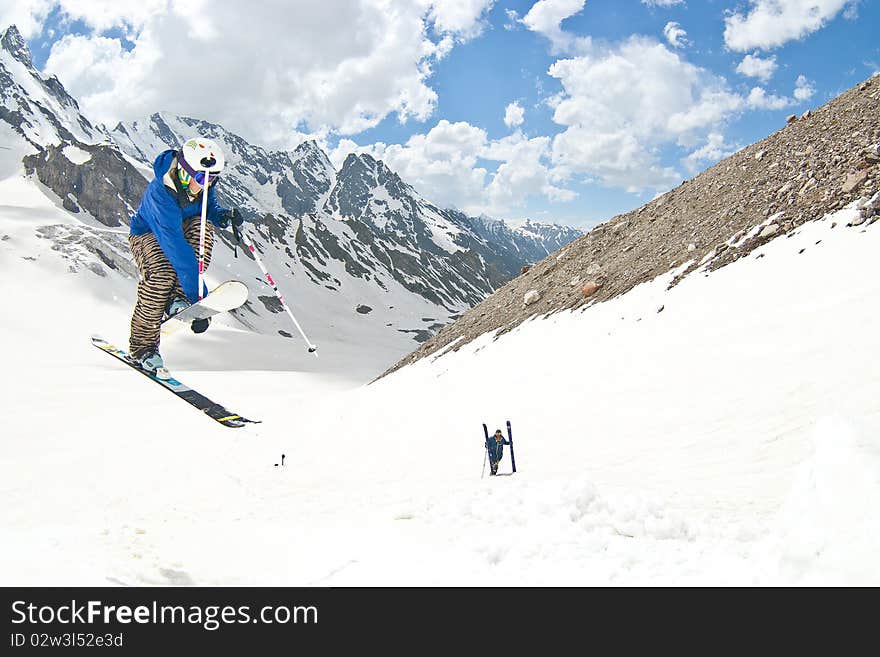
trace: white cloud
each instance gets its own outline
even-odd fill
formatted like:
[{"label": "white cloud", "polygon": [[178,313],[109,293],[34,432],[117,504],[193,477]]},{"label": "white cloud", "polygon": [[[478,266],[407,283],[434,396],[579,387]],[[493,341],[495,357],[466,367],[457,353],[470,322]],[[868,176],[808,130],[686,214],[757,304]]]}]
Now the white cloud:
[{"label": "white cloud", "polygon": [[326,153],[333,167],[338,171],[341,167],[344,161],[349,154],[359,152],[369,152],[369,149],[362,148],[357,143],[347,137],[339,140],[335,148],[329,148],[326,142],[322,140],[317,140],[318,143]]},{"label": "white cloud", "polygon": [[489,145],[482,155],[487,159],[503,162],[498,168],[487,189],[489,202],[486,212],[490,214],[500,214],[522,205],[529,195],[543,195],[553,201],[570,201],[576,197],[575,192],[553,185],[553,174],[542,161],[549,158],[551,141],[549,137],[526,138],[518,132],[510,136]]},{"label": "white cloud", "polygon": [[566,97],[565,92],[559,92],[548,96],[541,101],[541,104],[545,105],[551,109],[555,110],[562,102]]},{"label": "white cloud", "polygon": [[745,56],[736,69],[737,72],[745,76],[758,78],[765,83],[771,79],[777,68],[776,57],[772,56],[765,58],[761,58],[757,53],[753,53]]},{"label": "white cloud", "polygon": [[[45,72],[57,74],[88,116],[111,124],[118,120],[139,118],[159,109],[216,121],[249,139],[268,146],[291,146],[298,130],[352,134],[374,126],[388,115],[426,120],[435,109],[437,95],[430,85],[431,67],[457,43],[480,32],[485,11],[493,5],[492,0],[414,0],[402,4],[385,0],[324,0],[319,3],[291,3],[281,0],[252,3],[245,14],[235,0],[137,0],[61,0],[60,6],[69,18],[81,20],[96,31],[87,36],[69,36],[53,45]],[[99,33],[110,26],[123,27],[134,47],[127,52],[120,41]]]},{"label": "white cloud", "polygon": [[485,206],[485,190],[488,173],[486,168],[478,164],[478,159],[488,143],[486,132],[465,122],[452,123],[442,119],[428,133],[414,135],[404,144],[389,144],[379,143],[357,148],[357,152],[366,152],[383,161],[405,180],[432,201],[443,206],[457,207],[467,211]]},{"label": "white cloud", "polygon": [[[383,161],[430,200],[444,207],[455,207],[473,215],[484,213],[496,216],[522,206],[529,196],[541,195],[552,201],[566,201],[575,198],[575,193],[562,187],[549,164],[551,141],[549,137],[526,138],[519,130],[500,140],[489,140],[485,131],[466,122],[451,123],[442,119],[426,134],[414,135],[403,145],[378,143],[360,147],[345,139],[331,154],[331,160],[338,166],[349,152],[366,152]],[[491,173],[484,162],[498,162],[497,169]]]},{"label": "white cloud", "polygon": [[443,0],[430,3],[430,17],[433,22],[435,29],[442,33],[455,34],[461,38],[468,39],[478,36],[485,27],[484,15],[494,4],[496,0]]},{"label": "white cloud", "polygon": [[751,7],[747,15],[737,12],[733,13],[725,19],[724,39],[728,48],[740,52],[755,48],[768,49],[778,47],[791,40],[801,38],[818,30],[835,17],[847,6],[853,7],[859,0],[749,0]]},{"label": "white cloud", "polygon": [[620,44],[579,57],[560,60],[550,67],[549,74],[560,80],[565,94],[555,107],[554,120],[566,129],[553,140],[553,162],[560,172],[597,179],[606,185],[631,189],[666,188],[682,179],[673,168],[659,164],[659,150],[671,143],[690,148],[705,140],[707,132],[718,132],[718,126],[745,106],[744,99],[728,89],[725,81],[706,70],[687,62],[665,45],[643,37],[631,37]]},{"label": "white cloud", "polygon": [[745,103],[742,97],[726,89],[720,80],[716,80],[709,83],[711,85],[700,90],[698,96],[683,109],[672,113],[667,120],[667,126],[671,134],[677,136],[677,141],[681,146],[690,147],[699,140],[701,135],[708,129],[719,125],[744,108]]},{"label": "white cloud", "polygon": [[814,95],[815,89],[811,82],[805,76],[801,75],[797,78],[793,94],[793,98],[769,94],[761,87],[754,87],[750,92],[746,99],[746,103],[749,108],[758,110],[763,109],[775,110],[787,108],[800,102],[806,101]]},{"label": "white cloud", "polygon": [[676,48],[684,47],[689,42],[683,37],[686,37],[687,33],[677,22],[668,22],[665,26],[663,32],[664,36],[669,44]]},{"label": "white cloud", "polygon": [[514,30],[518,28],[520,23],[519,13],[516,10],[508,9],[504,11],[507,19],[504,25],[504,29],[509,30]]},{"label": "white cloud", "polygon": [[632,135],[625,131],[594,133],[580,126],[573,126],[555,137],[553,145],[553,161],[559,170],[571,176],[582,174],[587,181],[596,180],[606,186],[621,188],[634,193],[648,188],[667,189],[681,180],[681,175],[672,168],[661,165],[655,153]]},{"label": "white cloud", "polygon": [[712,132],[708,136],[704,145],[692,152],[681,161],[692,174],[703,168],[707,164],[712,164],[734,153],[738,148],[726,143],[723,134],[716,132]]},{"label": "white cloud", "polygon": [[754,87],[747,98],[747,103],[750,108],[759,109],[767,109],[774,110],[786,108],[792,104],[792,100],[788,98],[774,95],[768,95],[766,91],[760,87]]},{"label": "white cloud", "polygon": [[61,0],[58,4],[71,18],[82,20],[95,30],[101,32],[117,27],[125,28],[129,33],[136,33],[157,14],[166,11],[170,3],[173,11],[179,15],[190,14],[193,18],[200,13],[208,11],[214,5],[206,0],[197,0],[193,2],[168,2],[164,0]]},{"label": "white cloud", "polygon": [[544,36],[549,39],[554,53],[582,52],[590,48],[592,41],[589,37],[579,37],[563,30],[561,25],[564,20],[581,12],[585,6],[586,0],[538,0],[521,21],[528,29]]},{"label": "white cloud", "polygon": [[39,35],[42,29],[42,24],[54,3],[50,0],[0,0],[0,30],[4,30],[9,26],[14,24],[25,39],[30,39]]},{"label": "white cloud", "polygon": [[666,7],[670,7],[676,5],[683,4],[684,0],[641,0],[642,4],[649,6]]},{"label": "white cloud", "polygon": [[506,108],[505,111],[504,121],[505,125],[511,128],[519,126],[524,122],[524,108],[520,106],[518,101],[510,103]]},{"label": "white cloud", "polygon": [[793,94],[796,100],[802,102],[810,99],[815,94],[815,88],[811,82],[803,75],[799,75],[796,81],[796,86]]}]

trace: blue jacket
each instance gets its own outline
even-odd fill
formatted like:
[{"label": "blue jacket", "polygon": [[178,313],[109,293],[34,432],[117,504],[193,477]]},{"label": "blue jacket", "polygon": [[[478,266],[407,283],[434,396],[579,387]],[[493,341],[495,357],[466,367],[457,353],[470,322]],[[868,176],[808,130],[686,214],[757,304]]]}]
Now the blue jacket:
[{"label": "blue jacket", "polygon": [[490,460],[493,462],[499,462],[503,457],[503,445],[509,445],[510,441],[506,439],[502,439],[502,441],[496,441],[496,440],[493,434],[486,442],[486,446],[488,451]]},{"label": "blue jacket", "polygon": [[[180,204],[176,192],[165,186],[163,179],[171,165],[177,151],[167,150],[159,154],[154,163],[155,179],[147,186],[137,211],[130,223],[130,235],[139,235],[152,232],[163,252],[175,271],[185,294],[193,304],[198,300],[198,258],[195,250],[184,236],[182,224],[184,220],[201,215],[201,193],[195,202]],[[213,184],[208,190],[207,219],[215,225],[221,225],[226,209],[218,206]]]}]

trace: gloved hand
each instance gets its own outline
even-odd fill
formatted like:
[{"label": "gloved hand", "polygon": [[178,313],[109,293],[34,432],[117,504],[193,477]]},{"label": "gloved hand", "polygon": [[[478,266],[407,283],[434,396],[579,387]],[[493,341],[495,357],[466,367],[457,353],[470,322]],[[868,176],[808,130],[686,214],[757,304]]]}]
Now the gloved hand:
[{"label": "gloved hand", "polygon": [[243,225],[244,221],[244,217],[238,208],[234,208],[231,212],[230,220],[235,228],[239,228]]},{"label": "gloved hand", "polygon": [[191,328],[194,333],[202,333],[206,331],[209,327],[211,318],[209,316],[208,318],[193,320],[191,324]]},{"label": "gloved hand", "polygon": [[236,208],[230,210],[226,210],[219,218],[216,223],[219,228],[228,228],[231,221],[234,228],[240,228],[244,222],[244,218],[240,211]]}]

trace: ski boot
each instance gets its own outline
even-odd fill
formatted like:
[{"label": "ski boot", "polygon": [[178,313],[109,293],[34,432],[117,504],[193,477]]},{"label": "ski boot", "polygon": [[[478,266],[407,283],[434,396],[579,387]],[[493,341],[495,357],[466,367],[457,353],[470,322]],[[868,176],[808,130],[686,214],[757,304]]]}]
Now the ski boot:
[{"label": "ski boot", "polygon": [[165,380],[171,378],[170,374],[164,366],[163,360],[157,348],[150,348],[141,355],[136,361],[139,367],[145,371],[155,376],[160,379]]},{"label": "ski boot", "polygon": [[166,310],[166,315],[168,318],[172,317],[185,309],[191,305],[187,299],[183,297],[178,297],[170,301]]}]

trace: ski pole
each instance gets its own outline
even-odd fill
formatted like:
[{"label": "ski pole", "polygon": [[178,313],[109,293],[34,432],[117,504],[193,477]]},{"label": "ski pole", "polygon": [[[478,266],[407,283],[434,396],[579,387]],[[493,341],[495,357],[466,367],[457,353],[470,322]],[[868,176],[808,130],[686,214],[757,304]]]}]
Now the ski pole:
[{"label": "ski pole", "polygon": [[200,301],[203,298],[205,261],[205,240],[207,213],[207,203],[209,187],[209,172],[206,168],[204,171],[205,176],[202,194],[203,196],[202,203],[200,229],[198,270],[198,297]]},{"label": "ski pole", "polygon": [[484,432],[485,436],[485,440],[483,448],[484,456],[483,463],[483,467],[481,473],[481,479],[485,478],[484,477],[486,460],[488,453],[488,440],[489,442],[488,433],[488,429],[486,424],[483,424]]},{"label": "ski pole", "polygon": [[270,273],[268,272],[258,254],[253,243],[244,232],[236,230],[233,223],[234,231],[243,241],[245,245],[252,254],[254,258],[284,309],[290,317],[302,336],[308,347],[309,353],[313,353],[317,356],[317,347],[309,340],[287,304],[284,300]]}]

